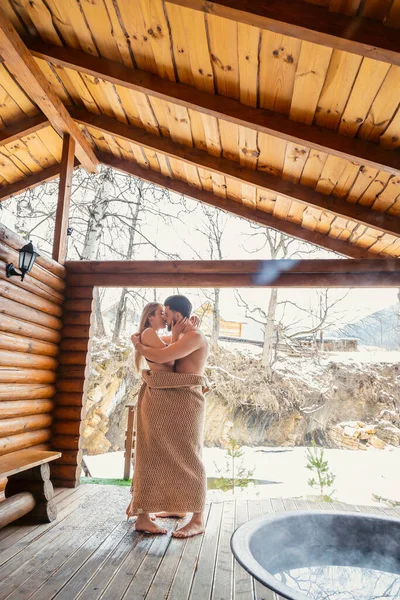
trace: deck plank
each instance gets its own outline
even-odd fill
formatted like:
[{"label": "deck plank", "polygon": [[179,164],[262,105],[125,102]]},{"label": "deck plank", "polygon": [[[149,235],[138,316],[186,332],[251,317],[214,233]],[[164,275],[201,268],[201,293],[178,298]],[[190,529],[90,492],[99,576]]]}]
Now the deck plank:
[{"label": "deck plank", "polygon": [[[101,495],[97,494],[96,503],[88,503],[80,510],[72,513],[73,517],[69,522],[55,527],[46,535],[42,535],[28,545],[0,568],[0,578],[11,571],[6,580],[1,584],[0,599],[2,600],[11,594],[12,599],[24,598],[28,589],[32,593],[45,581],[74,553],[79,551],[80,546],[84,544],[103,523],[107,518],[107,514],[101,519],[95,511],[101,509]],[[45,594],[41,590],[39,598],[44,598]]]},{"label": "deck plank", "polygon": [[9,559],[25,549],[29,545],[46,533],[51,531],[55,527],[59,526],[65,519],[76,519],[75,511],[82,505],[98,492],[98,489],[89,489],[83,490],[81,495],[77,497],[62,509],[58,513],[57,520],[47,524],[35,525],[37,524],[29,524],[25,526],[21,524],[19,529],[15,529],[12,535],[7,538],[2,546],[0,553],[0,565],[4,564]]},{"label": "deck plank", "polygon": [[102,597],[117,600],[123,597],[129,585],[152,545],[155,539],[135,531],[132,526],[127,535],[123,539],[103,565],[101,569],[92,579],[87,585],[79,597],[79,600],[94,600]]},{"label": "deck plank", "polygon": [[212,503],[203,542],[200,554],[198,566],[194,579],[190,595],[190,600],[205,600],[211,597],[215,567],[215,560],[218,546],[218,542],[223,509],[223,502],[218,503]]},{"label": "deck plank", "polygon": [[[179,600],[187,600],[190,594],[194,576],[199,562],[199,557],[204,541],[204,536],[195,536],[187,540],[185,544],[180,562],[177,568],[173,582],[168,595],[169,599],[179,598]],[[206,523],[206,528],[211,527],[209,522],[210,510],[210,506],[207,506],[205,515]]]},{"label": "deck plank", "polygon": [[233,555],[230,548],[230,539],[233,533],[235,525],[235,501],[224,502],[224,505],[219,538],[212,594],[212,600],[231,600],[233,593]]},{"label": "deck plank", "polygon": [[[254,596],[254,585],[252,577],[247,572],[237,561],[234,561],[233,567],[234,575],[233,574],[234,582],[234,600],[247,600]],[[248,507],[247,501],[236,501],[235,514],[235,529],[236,529],[249,520]]]},{"label": "deck plank", "polygon": [[383,506],[355,506],[337,502],[317,504],[301,498],[248,500],[229,500],[210,504],[206,510],[206,530],[204,535],[184,540],[172,538],[171,534],[177,523],[172,518],[164,521],[169,533],[164,536],[151,536],[135,531],[133,521],[127,522],[124,516],[125,506],[129,498],[125,487],[85,485],[73,490],[60,490],[55,497],[60,511],[58,520],[50,524],[30,525],[22,521],[19,527],[14,524],[0,540],[0,600],[98,600],[102,599],[193,600],[284,600],[280,596],[255,581],[233,558],[230,548],[230,538],[234,530],[249,519],[278,512],[302,510],[337,510],[389,516],[399,516],[394,508]]}]

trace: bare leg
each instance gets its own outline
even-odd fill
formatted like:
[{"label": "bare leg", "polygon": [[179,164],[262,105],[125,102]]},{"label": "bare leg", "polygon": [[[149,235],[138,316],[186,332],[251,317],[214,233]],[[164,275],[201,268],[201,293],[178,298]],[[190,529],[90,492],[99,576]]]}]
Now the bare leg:
[{"label": "bare leg", "polygon": [[166,534],[168,529],[161,528],[156,524],[149,513],[142,513],[137,516],[137,519],[135,523],[135,527],[136,531],[142,531],[154,534]]},{"label": "bare leg", "polygon": [[170,518],[168,517],[182,518],[187,516],[191,513],[181,512],[167,512],[163,511],[161,512],[156,512],[155,515],[156,518]]},{"label": "bare leg", "polygon": [[173,532],[171,536],[178,538],[185,538],[194,536],[203,533],[205,529],[204,522],[204,517],[203,512],[193,513],[191,520],[185,525],[181,528]]}]

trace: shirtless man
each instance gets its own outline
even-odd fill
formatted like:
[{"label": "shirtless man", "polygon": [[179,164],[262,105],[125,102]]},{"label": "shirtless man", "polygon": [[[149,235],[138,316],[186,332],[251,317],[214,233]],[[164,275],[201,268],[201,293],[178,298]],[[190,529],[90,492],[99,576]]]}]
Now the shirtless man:
[{"label": "shirtless man", "polygon": [[[203,334],[198,330],[194,330],[189,320],[192,308],[190,301],[185,296],[175,295],[167,298],[164,303],[165,309],[165,318],[169,331],[177,321],[183,324],[183,329],[177,341],[166,347],[160,348],[151,348],[142,344],[139,335],[135,334],[131,338],[134,345],[146,359],[161,364],[175,361],[175,373],[189,373],[203,376],[208,355],[208,343]],[[204,532],[204,512],[193,513],[191,520],[183,527],[171,535],[182,538],[193,536]]]}]

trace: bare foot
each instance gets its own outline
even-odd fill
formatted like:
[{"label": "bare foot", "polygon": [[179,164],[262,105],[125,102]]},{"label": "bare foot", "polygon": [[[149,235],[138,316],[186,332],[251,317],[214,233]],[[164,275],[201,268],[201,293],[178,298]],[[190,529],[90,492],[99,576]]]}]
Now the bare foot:
[{"label": "bare foot", "polygon": [[135,524],[135,531],[143,531],[148,533],[157,534],[166,534],[168,529],[161,528],[151,519],[150,515],[146,514],[142,514],[137,517]]},{"label": "bare foot", "polygon": [[163,512],[159,512],[155,513],[155,517],[158,518],[166,518],[170,517],[181,518],[187,517],[189,513],[183,512],[169,512],[161,511]]},{"label": "bare foot", "polygon": [[172,533],[172,536],[178,538],[186,538],[201,534],[205,531],[204,523],[202,519],[195,518],[191,517],[193,518],[185,525]]}]

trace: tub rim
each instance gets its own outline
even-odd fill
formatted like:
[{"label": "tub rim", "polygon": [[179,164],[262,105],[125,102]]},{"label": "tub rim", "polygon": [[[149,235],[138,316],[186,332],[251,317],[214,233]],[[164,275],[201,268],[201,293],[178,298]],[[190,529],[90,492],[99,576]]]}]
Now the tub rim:
[{"label": "tub rim", "polygon": [[253,577],[262,584],[288,600],[310,600],[310,598],[283,583],[279,582],[271,573],[262,567],[254,557],[250,550],[250,541],[252,534],[259,530],[260,525],[287,520],[288,518],[326,516],[339,516],[349,518],[362,518],[370,520],[390,522],[399,522],[400,518],[391,517],[386,515],[379,515],[368,513],[349,511],[327,510],[294,510],[260,516],[250,520],[240,526],[233,532],[230,542],[231,550],[238,563]]}]

